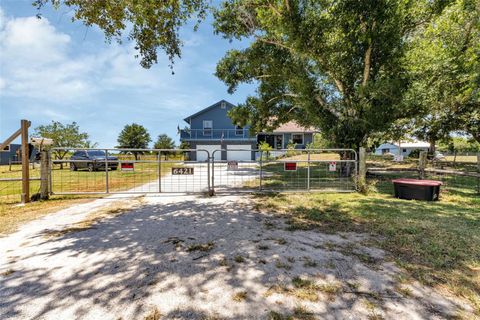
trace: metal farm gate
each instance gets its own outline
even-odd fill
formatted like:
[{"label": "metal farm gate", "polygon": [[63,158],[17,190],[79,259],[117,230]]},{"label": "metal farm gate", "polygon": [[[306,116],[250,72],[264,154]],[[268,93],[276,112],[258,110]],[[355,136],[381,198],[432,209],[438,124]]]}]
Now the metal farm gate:
[{"label": "metal farm gate", "polygon": [[[51,150],[50,179],[50,189],[52,194],[95,194],[136,193],[140,194],[151,193],[197,193],[274,191],[324,191],[347,192],[356,190],[357,164],[357,153],[350,149],[312,149],[300,150],[294,149],[272,150],[233,149],[212,151],[192,149],[91,149],[58,148]],[[234,160],[235,158],[252,160]]]},{"label": "metal farm gate", "polygon": [[105,193],[109,194],[122,193],[204,193],[210,191],[210,165],[208,161],[196,161],[197,157],[210,158],[207,150],[179,149],[62,149],[56,148],[51,151],[51,159],[61,156],[63,160],[52,160],[51,167],[50,189],[53,194],[91,194]]},{"label": "metal farm gate", "polygon": [[[352,149],[286,149],[264,150],[235,149],[215,150],[212,154],[212,188],[214,192],[231,191],[267,191],[275,192],[284,191],[321,191],[350,192],[356,190],[356,184],[358,156],[356,151]],[[228,160],[230,154],[245,154],[239,158],[246,158],[247,153],[251,153],[251,160]],[[216,153],[222,154],[226,160],[217,160],[223,158]]]}]

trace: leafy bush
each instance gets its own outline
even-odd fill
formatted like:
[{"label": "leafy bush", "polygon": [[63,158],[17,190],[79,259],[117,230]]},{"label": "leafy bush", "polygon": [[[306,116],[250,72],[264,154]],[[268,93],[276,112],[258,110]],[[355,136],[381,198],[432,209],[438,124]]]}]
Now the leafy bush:
[{"label": "leafy bush", "polygon": [[258,147],[261,152],[262,150],[261,156],[262,160],[269,160],[270,158],[270,151],[274,150],[273,149],[267,142],[263,141],[259,143],[259,147]]},{"label": "leafy bush", "polygon": [[289,141],[288,145],[287,143],[287,148],[286,157],[291,157],[296,155],[296,144],[291,141]]},{"label": "leafy bush", "polygon": [[415,149],[413,150],[412,150],[408,156],[410,158],[417,158],[418,160],[421,151],[423,150],[419,149]]}]

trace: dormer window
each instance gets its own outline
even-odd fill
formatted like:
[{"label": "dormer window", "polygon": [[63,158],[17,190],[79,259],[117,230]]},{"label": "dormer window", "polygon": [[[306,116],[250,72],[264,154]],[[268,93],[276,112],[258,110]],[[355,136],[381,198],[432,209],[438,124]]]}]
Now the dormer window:
[{"label": "dormer window", "polygon": [[212,135],[213,123],[213,121],[211,120],[204,120],[203,123],[203,135]]}]

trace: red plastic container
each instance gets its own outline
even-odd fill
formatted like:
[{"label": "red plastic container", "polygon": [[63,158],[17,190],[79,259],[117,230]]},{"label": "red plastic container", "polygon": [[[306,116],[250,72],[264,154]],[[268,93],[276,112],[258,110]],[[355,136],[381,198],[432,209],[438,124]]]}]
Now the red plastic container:
[{"label": "red plastic container", "polygon": [[392,180],[394,185],[395,195],[396,198],[412,200],[413,199],[418,200],[435,201],[439,199],[440,189],[442,182],[433,180],[422,180],[402,178],[403,179],[396,179]]}]

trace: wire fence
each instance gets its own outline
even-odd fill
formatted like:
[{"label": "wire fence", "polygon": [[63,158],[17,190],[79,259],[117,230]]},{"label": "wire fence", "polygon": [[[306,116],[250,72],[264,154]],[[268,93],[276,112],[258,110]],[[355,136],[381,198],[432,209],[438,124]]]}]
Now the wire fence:
[{"label": "wire fence", "polygon": [[[234,190],[239,191],[325,191],[348,192],[356,190],[357,163],[357,153],[350,149],[299,149],[265,150],[231,149],[229,150],[216,150],[212,153],[213,163],[212,161],[213,173],[212,184],[215,192],[230,191]],[[221,160],[221,153],[225,154],[234,153],[244,153],[245,157],[253,160]]]},{"label": "wire fence", "polygon": [[369,156],[367,162],[368,177],[371,181],[378,180],[376,181],[388,182],[388,184],[383,184],[382,188],[390,190],[393,190],[393,186],[390,181],[397,178],[408,178],[419,179],[419,178],[442,181],[442,192],[454,194],[460,194],[476,196],[480,195],[480,171],[477,156],[469,155],[468,161],[450,161],[449,158],[435,159],[428,160],[424,169],[420,168],[419,159],[409,158],[400,162],[385,157],[377,156]]},{"label": "wire fence", "polygon": [[[22,188],[22,166],[19,164],[13,164],[11,165],[0,165],[0,205],[5,204],[15,204],[21,202]],[[30,166],[30,194],[33,195],[40,191],[40,168],[38,163],[32,163]]]}]

